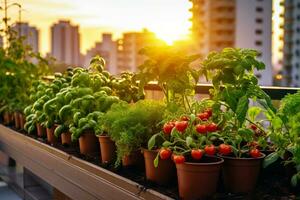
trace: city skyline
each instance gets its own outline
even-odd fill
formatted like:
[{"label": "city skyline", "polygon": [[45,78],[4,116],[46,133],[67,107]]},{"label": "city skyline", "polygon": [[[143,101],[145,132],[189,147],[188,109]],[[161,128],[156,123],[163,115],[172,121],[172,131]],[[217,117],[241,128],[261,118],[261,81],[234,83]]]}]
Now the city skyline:
[{"label": "city skyline", "polygon": [[[80,27],[79,32],[81,35],[81,52],[84,53],[93,46],[96,42],[101,40],[101,34],[109,32],[113,34],[113,40],[121,37],[124,32],[130,32],[135,31],[139,32],[146,28],[155,33],[160,38],[170,43],[175,40],[187,37],[191,24],[189,20],[191,16],[189,9],[191,5],[190,1],[156,0],[131,0],[135,2],[129,4],[123,1],[115,0],[108,1],[102,0],[90,0],[88,4],[82,0],[73,1],[69,0],[18,0],[9,2],[16,2],[21,4],[24,10],[22,14],[22,21],[29,22],[30,25],[38,28],[40,32],[40,49],[43,54],[51,52],[50,29],[52,25],[60,20],[69,20],[75,25]],[[18,17],[17,8],[10,8],[9,13],[12,22],[16,21]]]}]

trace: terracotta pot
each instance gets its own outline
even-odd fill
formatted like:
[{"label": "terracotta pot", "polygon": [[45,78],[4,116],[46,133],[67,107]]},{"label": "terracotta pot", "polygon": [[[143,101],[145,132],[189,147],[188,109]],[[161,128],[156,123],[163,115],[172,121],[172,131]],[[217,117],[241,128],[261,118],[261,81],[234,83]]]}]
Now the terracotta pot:
[{"label": "terracotta pot", "polygon": [[123,167],[128,167],[135,166],[141,169],[144,169],[144,159],[142,154],[140,150],[138,150],[133,152],[128,155],[124,156],[122,159],[122,163]]},{"label": "terracotta pot", "polygon": [[226,156],[220,156],[224,159],[223,174],[223,179],[225,187],[225,188],[228,192],[237,193],[248,193],[252,192],[255,188],[257,182],[263,159],[265,156],[265,154],[262,154],[262,156],[258,158],[238,158]]},{"label": "terracotta pot", "polygon": [[62,145],[71,145],[72,141],[71,140],[71,133],[67,132],[66,133],[62,133],[61,135],[61,139]]},{"label": "terracotta pot", "polygon": [[20,123],[19,116],[19,112],[14,112],[13,116],[14,116],[15,127],[16,129],[20,129]]},{"label": "terracotta pot", "polygon": [[47,128],[46,130],[47,134],[47,139],[48,143],[50,143],[52,145],[56,143],[56,138],[54,134],[54,132],[57,127],[57,125],[53,125],[51,128]]},{"label": "terracotta pot", "polygon": [[218,181],[222,165],[224,161],[222,158],[216,157],[203,157],[200,162],[194,163],[186,162],[182,164],[176,164],[178,181],[179,197],[185,200],[191,200],[207,198],[211,197],[212,195],[216,193]]},{"label": "terracotta pot", "polygon": [[12,117],[10,113],[8,112],[4,112],[3,115],[3,123],[4,125],[8,125],[12,123]]},{"label": "terracotta pot", "polygon": [[46,134],[46,129],[38,123],[37,125],[36,123],[37,132],[37,136],[40,137],[44,137]]},{"label": "terracotta pot", "polygon": [[109,164],[113,162],[115,160],[116,156],[116,149],[115,142],[111,140],[112,139],[108,136],[103,135],[99,136],[98,137],[100,146],[101,158],[103,164]]},{"label": "terracotta pot", "polygon": [[98,149],[97,138],[93,132],[91,131],[86,131],[85,133],[81,135],[79,139],[79,143],[80,153],[87,156],[94,156],[97,152]]},{"label": "terracotta pot", "polygon": [[20,130],[21,128],[23,131],[24,127],[24,126],[26,122],[25,116],[21,113],[19,113]]},{"label": "terracotta pot", "polygon": [[143,149],[144,160],[145,162],[146,179],[154,182],[161,185],[166,185],[172,181],[176,178],[176,168],[174,163],[171,159],[163,160],[160,159],[157,167],[154,166],[154,161],[157,155],[158,151]]}]

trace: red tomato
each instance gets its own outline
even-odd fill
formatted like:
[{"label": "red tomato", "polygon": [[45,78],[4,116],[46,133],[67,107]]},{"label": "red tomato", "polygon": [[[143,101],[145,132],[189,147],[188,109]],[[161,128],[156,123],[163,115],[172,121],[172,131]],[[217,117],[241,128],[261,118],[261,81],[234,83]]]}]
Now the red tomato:
[{"label": "red tomato", "polygon": [[207,132],[207,128],[206,125],[202,124],[204,125],[200,124],[197,124],[199,125],[196,125],[196,130],[198,133],[205,134]]},{"label": "red tomato", "polygon": [[261,155],[260,151],[258,149],[254,148],[255,149],[251,149],[250,152],[251,157],[256,158],[260,157]]},{"label": "red tomato", "polygon": [[212,145],[206,145],[204,149],[205,153],[212,156],[213,155],[216,153],[215,146],[211,144]]},{"label": "red tomato", "polygon": [[191,151],[191,155],[193,159],[197,160],[201,159],[204,153],[204,151],[200,149],[194,149]]},{"label": "red tomato", "polygon": [[209,114],[207,112],[204,112],[200,113],[196,116],[203,121],[207,121],[209,117]]},{"label": "red tomato", "polygon": [[185,131],[188,126],[188,122],[186,121],[176,121],[175,123],[175,127],[178,131],[182,133],[183,132]]},{"label": "red tomato", "polygon": [[177,164],[181,164],[185,162],[185,157],[182,155],[174,155],[173,157],[173,161]]},{"label": "red tomato", "polygon": [[189,117],[187,116],[182,116],[181,119],[181,121],[189,121]]},{"label": "red tomato", "polygon": [[221,144],[219,147],[219,153],[223,155],[227,155],[231,153],[232,151],[231,146],[226,144]]},{"label": "red tomato", "polygon": [[171,132],[175,125],[173,123],[169,122],[167,123],[165,123],[163,127],[163,131],[164,133],[169,135]]},{"label": "red tomato", "polygon": [[164,160],[169,159],[172,153],[172,151],[168,149],[164,148],[160,150],[159,154],[161,159]]},{"label": "red tomato", "polygon": [[212,115],[212,110],[213,109],[210,108],[206,109],[205,113],[206,112],[207,112],[210,118]]},{"label": "red tomato", "polygon": [[217,125],[216,124],[212,122],[213,123],[208,124],[207,127],[207,131],[209,132],[213,132],[217,131]]},{"label": "red tomato", "polygon": [[256,131],[257,130],[257,126],[253,124],[251,124],[250,127],[253,131]]}]

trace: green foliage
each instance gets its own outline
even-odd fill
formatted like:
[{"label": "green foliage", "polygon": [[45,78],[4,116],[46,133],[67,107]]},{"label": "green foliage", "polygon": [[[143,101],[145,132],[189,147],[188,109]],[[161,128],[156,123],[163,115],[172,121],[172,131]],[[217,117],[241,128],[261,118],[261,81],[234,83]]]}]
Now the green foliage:
[{"label": "green foliage", "polygon": [[[300,178],[299,173],[300,175],[300,126],[299,122],[300,118],[300,92],[298,92],[294,94],[289,94],[284,97],[281,101],[280,107],[277,113],[272,115],[268,116],[271,122],[272,122],[270,128],[270,132],[269,136],[271,140],[276,148],[276,157],[269,157],[266,161],[265,165],[267,166],[277,160],[275,159],[280,157],[285,160],[285,164],[291,163],[296,167],[297,173],[293,176],[291,180],[291,184],[295,186]],[[291,156],[287,161],[285,158],[286,152],[290,152]]]},{"label": "green foliage", "polygon": [[152,100],[141,100],[134,104],[129,104],[125,102],[121,102],[113,105],[109,111],[103,116],[102,127],[108,134],[116,143],[117,147],[117,160],[116,164],[119,164],[123,156],[127,155],[143,146],[146,147],[148,141],[151,136],[159,131],[159,127],[158,124],[162,119],[163,114],[166,107],[160,102]]},{"label": "green foliage", "polygon": [[[256,121],[256,117],[263,111],[268,114],[272,114],[276,113],[276,110],[272,104],[271,99],[258,85],[258,81],[254,74],[254,70],[261,70],[265,68],[264,64],[256,59],[258,52],[251,49],[224,48],[220,53],[214,52],[210,53],[207,58],[203,61],[201,72],[208,80],[212,80],[213,88],[211,91],[213,97],[213,101],[215,101],[214,112],[217,112],[221,116],[222,120],[219,124],[222,126],[222,137],[226,143],[230,144],[234,147],[236,156],[240,157],[245,155],[252,148],[252,144],[259,141],[261,145],[265,146],[267,143],[265,138],[266,133],[261,123]],[[263,107],[261,108],[250,108],[249,104],[250,101],[257,102]],[[249,125],[255,125],[259,131],[249,129]]]},{"label": "green foliage", "polygon": [[29,97],[30,95],[30,89],[33,84],[33,82],[46,73],[47,73],[48,61],[42,58],[38,53],[34,53],[29,46],[24,45],[24,37],[18,37],[16,33],[10,28],[5,32],[8,39],[7,44],[8,44],[6,49],[0,48],[0,83],[1,81],[0,90],[0,111],[2,112],[6,111],[11,112],[17,111],[20,112],[31,102]]},{"label": "green foliage", "polygon": [[197,55],[187,56],[169,46],[164,46],[160,47],[155,47],[142,49],[140,53],[148,57],[148,58],[143,65],[139,66],[138,80],[140,80],[141,88],[143,88],[150,81],[157,81],[160,87],[164,93],[167,104],[172,103],[182,106],[187,110],[190,108],[188,96],[193,96],[195,86],[198,81],[199,77],[199,72],[191,67],[191,63],[199,58],[201,56]]}]

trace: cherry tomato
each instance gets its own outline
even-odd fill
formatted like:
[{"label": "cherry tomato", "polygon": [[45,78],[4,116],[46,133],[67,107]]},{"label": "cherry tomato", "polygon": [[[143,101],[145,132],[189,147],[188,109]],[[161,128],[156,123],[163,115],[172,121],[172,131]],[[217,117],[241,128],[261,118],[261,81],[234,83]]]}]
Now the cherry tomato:
[{"label": "cherry tomato", "polygon": [[164,133],[169,135],[171,132],[175,125],[173,123],[169,122],[167,123],[165,123],[163,127],[163,131]]},{"label": "cherry tomato", "polygon": [[200,149],[194,149],[191,151],[191,155],[193,159],[197,160],[201,159],[204,153],[204,151]]},{"label": "cherry tomato", "polygon": [[185,162],[185,157],[182,155],[174,155],[173,157],[173,161],[177,164],[181,164]]},{"label": "cherry tomato", "polygon": [[207,127],[207,131],[209,132],[213,132],[217,131],[217,125],[216,124],[212,122],[213,123],[208,124]]},{"label": "cherry tomato", "polygon": [[204,149],[205,153],[212,156],[213,155],[216,153],[215,146],[211,144],[212,145],[206,145]]},{"label": "cherry tomato", "polygon": [[181,121],[189,121],[189,117],[187,116],[182,116],[181,119]]},{"label": "cherry tomato", "polygon": [[198,124],[197,126],[196,124],[196,130],[198,133],[205,134],[207,132],[207,128],[206,125],[202,124]]},{"label": "cherry tomato", "polygon": [[257,126],[253,124],[251,124],[250,127],[253,131],[256,131],[257,130]]},{"label": "cherry tomato", "polygon": [[161,159],[164,160],[169,159],[171,157],[172,151],[166,148],[164,148],[160,150],[159,153]]},{"label": "cherry tomato", "polygon": [[232,149],[230,145],[225,144],[221,144],[219,147],[219,153],[223,155],[227,155],[231,153],[232,151]]},{"label": "cherry tomato", "polygon": [[210,108],[206,109],[205,112],[207,112],[210,118],[212,115],[212,109]]},{"label": "cherry tomato", "polygon": [[176,121],[175,123],[175,127],[178,131],[182,133],[183,132],[185,131],[188,126],[188,122],[186,121]]},{"label": "cherry tomato", "polygon": [[196,116],[203,121],[207,121],[209,117],[209,114],[207,112],[204,112],[200,113]]},{"label": "cherry tomato", "polygon": [[250,152],[251,157],[256,158],[260,157],[261,155],[260,151],[258,149],[254,148],[255,149],[251,149]]}]

